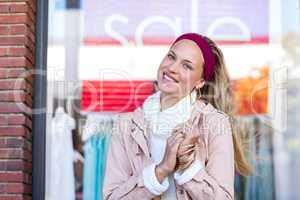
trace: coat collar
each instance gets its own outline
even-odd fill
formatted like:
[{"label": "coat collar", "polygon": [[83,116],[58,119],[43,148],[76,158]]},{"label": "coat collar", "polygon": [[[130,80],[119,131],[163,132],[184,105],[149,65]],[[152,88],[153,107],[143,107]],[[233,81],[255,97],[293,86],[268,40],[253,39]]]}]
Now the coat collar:
[{"label": "coat collar", "polygon": [[132,137],[140,147],[144,153],[145,153],[146,157],[150,158],[149,143],[149,132],[150,130],[148,124],[145,119],[143,111],[139,106],[133,113],[132,119],[132,123],[131,130],[130,132]]}]

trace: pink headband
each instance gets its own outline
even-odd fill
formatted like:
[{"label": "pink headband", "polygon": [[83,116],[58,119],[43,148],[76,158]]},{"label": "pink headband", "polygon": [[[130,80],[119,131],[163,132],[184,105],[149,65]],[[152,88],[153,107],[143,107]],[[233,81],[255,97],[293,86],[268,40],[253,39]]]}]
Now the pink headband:
[{"label": "pink headband", "polygon": [[209,81],[213,79],[215,68],[215,58],[213,53],[208,43],[201,35],[194,33],[187,33],[180,36],[173,42],[172,46],[176,43],[181,40],[186,39],[190,40],[196,43],[199,48],[200,48],[204,58],[204,79],[205,81]]}]

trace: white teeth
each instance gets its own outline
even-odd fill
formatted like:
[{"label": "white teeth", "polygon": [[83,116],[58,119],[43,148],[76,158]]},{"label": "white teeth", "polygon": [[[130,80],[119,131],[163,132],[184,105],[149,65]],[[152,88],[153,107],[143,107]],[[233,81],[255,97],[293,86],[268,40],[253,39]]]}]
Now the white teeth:
[{"label": "white teeth", "polygon": [[164,78],[169,81],[174,81],[172,78],[165,74],[164,73]]}]

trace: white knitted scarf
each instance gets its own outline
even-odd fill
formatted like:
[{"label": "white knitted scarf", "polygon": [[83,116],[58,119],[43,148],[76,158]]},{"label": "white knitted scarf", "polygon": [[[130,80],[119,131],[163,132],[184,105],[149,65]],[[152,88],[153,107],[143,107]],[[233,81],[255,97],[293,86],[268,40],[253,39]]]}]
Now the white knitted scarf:
[{"label": "white knitted scarf", "polygon": [[[175,126],[188,120],[191,114],[193,106],[196,100],[196,92],[193,92],[180,100],[174,105],[162,111],[160,109],[160,98],[161,92],[157,92],[146,99],[143,105],[143,109],[145,118],[149,123],[152,130],[152,134],[150,136],[150,150],[152,157],[152,161],[157,164],[162,160],[165,151],[166,143],[167,138],[171,135],[172,130]],[[168,176],[170,185],[167,191],[162,195],[162,200],[171,200],[176,199],[176,192],[174,180],[173,176]]]}]

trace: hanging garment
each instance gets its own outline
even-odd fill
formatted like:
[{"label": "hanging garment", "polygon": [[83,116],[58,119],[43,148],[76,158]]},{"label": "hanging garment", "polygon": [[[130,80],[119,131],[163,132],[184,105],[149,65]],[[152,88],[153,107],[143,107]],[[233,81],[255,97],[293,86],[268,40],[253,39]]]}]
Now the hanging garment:
[{"label": "hanging garment", "polygon": [[48,177],[49,189],[46,199],[53,200],[62,200],[60,199],[69,200],[75,200],[75,195],[74,170],[73,165],[74,153],[72,139],[72,131],[75,127],[75,123],[74,119],[64,112],[63,108],[59,107],[55,112],[55,116],[52,120],[51,125],[50,142],[51,146],[50,159],[50,165],[46,167],[49,171],[50,176]]},{"label": "hanging garment", "polygon": [[[83,192],[83,200],[102,200],[102,190],[105,171],[106,161],[106,156],[109,143],[112,126],[112,118],[96,122],[93,117],[93,122],[98,124],[92,124],[91,121],[87,122],[87,126],[85,129],[86,131],[91,130],[95,132],[91,133],[86,132],[86,135],[89,135],[89,137],[84,145],[84,169]],[[95,128],[89,128],[88,126],[91,126]],[[96,126],[99,129],[95,129]]]},{"label": "hanging garment", "polygon": [[273,200],[275,192],[274,187],[274,177],[272,157],[272,140],[271,138],[272,134],[268,126],[264,125],[258,118],[254,117],[243,117],[242,121],[248,124],[247,130],[249,131],[250,140],[250,162],[252,167],[254,171],[254,175],[247,177],[243,177],[239,176],[235,178],[236,183],[235,187],[236,197],[237,200],[253,200],[251,199],[260,200]]},{"label": "hanging garment", "polygon": [[254,172],[255,174],[247,179],[247,187],[246,200],[250,200],[254,199],[259,200],[273,200],[275,192],[274,189],[274,176],[273,167],[272,150],[271,135],[270,128],[262,123],[259,119],[255,117],[251,120],[252,122],[252,135],[255,139],[252,144],[251,148],[253,153],[255,153],[255,158],[252,162],[252,165],[255,171]]}]

